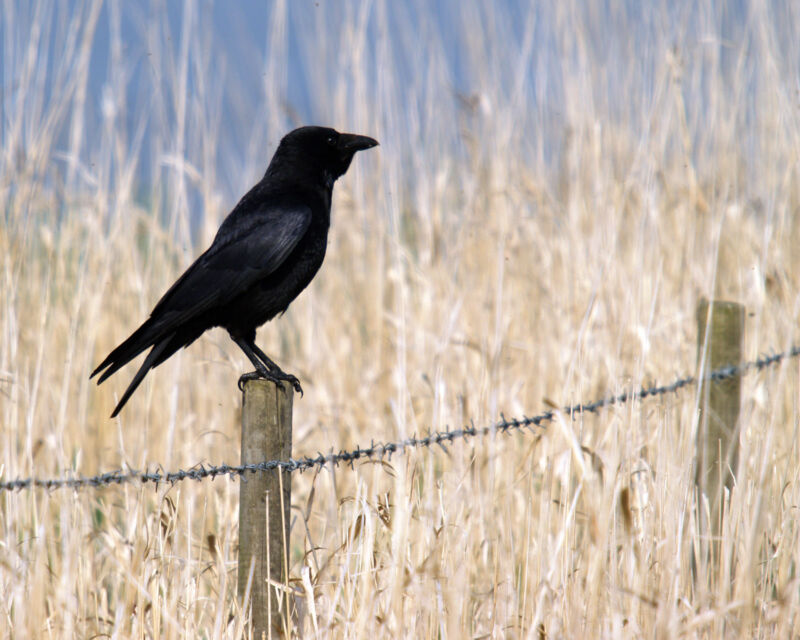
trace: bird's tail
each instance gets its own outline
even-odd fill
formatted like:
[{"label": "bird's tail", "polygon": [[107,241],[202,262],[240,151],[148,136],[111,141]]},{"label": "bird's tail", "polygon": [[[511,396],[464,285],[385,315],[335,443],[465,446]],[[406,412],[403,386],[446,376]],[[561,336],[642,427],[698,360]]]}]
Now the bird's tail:
[{"label": "bird's tail", "polygon": [[[111,418],[116,417],[130,397],[142,381],[149,370],[164,360],[163,353],[172,340],[172,336],[168,336],[156,344],[147,356],[124,393],[111,415]],[[100,379],[98,383],[110,374],[107,371]]]},{"label": "bird's tail", "polygon": [[92,373],[90,378],[100,374],[98,385],[148,348],[153,347],[150,351],[120,400],[111,416],[115,417],[139,385],[149,370],[161,364],[179,349],[192,343],[203,331],[203,327],[180,327],[180,331],[174,327],[166,330],[149,319],[127,339],[112,351]]},{"label": "bird's tail", "polygon": [[156,326],[152,319],[148,319],[130,336],[112,351],[91,374],[90,379],[101,373],[97,381],[98,385],[148,348],[153,347],[117,405],[111,417],[115,417],[141,382],[148,371],[163,360],[163,352],[174,336],[170,334],[164,337],[163,332]]},{"label": "bird's tail", "polygon": [[148,319],[130,336],[112,351],[91,374],[90,379],[103,372],[96,384],[101,383],[126,364],[147,349],[164,339],[163,335],[154,324],[152,319]]}]

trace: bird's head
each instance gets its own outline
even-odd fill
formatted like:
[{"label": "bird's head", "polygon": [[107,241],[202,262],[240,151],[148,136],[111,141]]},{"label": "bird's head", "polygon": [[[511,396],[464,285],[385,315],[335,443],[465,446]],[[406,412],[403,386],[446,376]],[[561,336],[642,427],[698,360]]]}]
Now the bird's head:
[{"label": "bird's head", "polygon": [[289,156],[309,167],[313,167],[322,171],[329,177],[331,183],[346,172],[356,152],[368,149],[378,145],[377,141],[370,137],[354,134],[338,132],[331,128],[315,126],[306,126],[294,130],[283,137],[274,158]]}]

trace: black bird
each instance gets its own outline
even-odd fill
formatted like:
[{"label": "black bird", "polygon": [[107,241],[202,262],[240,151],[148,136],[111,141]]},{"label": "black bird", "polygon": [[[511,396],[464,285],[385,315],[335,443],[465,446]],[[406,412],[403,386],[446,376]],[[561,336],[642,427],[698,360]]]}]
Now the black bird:
[{"label": "black bird", "polygon": [[249,379],[263,378],[275,381],[279,385],[286,381],[302,394],[299,379],[283,371],[255,343],[256,328],[283,312],[310,282],[321,266],[326,250],[333,184],[347,170],[355,153],[375,146],[379,143],[370,137],[338,132],[330,128],[307,126],[291,131],[281,141],[263,177],[239,202],[223,222],[212,244],[165,293],[146,320],[132,335],[109,354],[89,377],[99,374],[98,385],[146,349],[151,349],[111,416],[117,415],[150,369],[159,365],[179,349],[187,346],[212,327],[223,327],[255,366],[256,371],[242,375],[238,385]]}]

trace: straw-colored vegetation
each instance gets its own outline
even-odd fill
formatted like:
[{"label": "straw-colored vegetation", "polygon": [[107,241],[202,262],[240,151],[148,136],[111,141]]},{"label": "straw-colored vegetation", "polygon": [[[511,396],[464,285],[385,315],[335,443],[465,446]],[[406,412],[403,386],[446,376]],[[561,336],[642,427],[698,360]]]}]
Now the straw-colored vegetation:
[{"label": "straw-colored vegetation", "polygon": [[[702,295],[746,304],[746,356],[785,348],[800,337],[799,16],[791,4],[746,2],[741,17],[709,0],[682,11],[667,3],[630,17],[614,2],[600,12],[566,1],[524,23],[522,40],[500,38],[507,18],[490,3],[460,4],[449,25],[458,36],[469,92],[457,93],[436,28],[394,18],[388,2],[349,6],[329,27],[311,13],[300,35],[318,91],[309,96],[319,121],[377,137],[383,146],[359,157],[336,189],[328,258],[319,276],[285,316],[258,332],[263,347],[304,382],[305,396],[295,401],[294,452],[299,456],[526,413],[671,379],[695,368],[695,305]],[[798,433],[800,398],[797,360],[744,378],[739,471],[723,533],[721,578],[715,579],[700,552],[693,578],[691,552],[704,547],[694,515],[695,389],[573,420],[564,415],[540,431],[467,441],[376,462],[294,475],[291,587],[298,595],[297,636],[330,638],[795,637],[800,634]],[[259,109],[240,108],[252,136],[238,155],[222,143],[238,124],[217,119],[227,77],[207,44],[208,18],[189,3],[182,31],[146,29],[150,91],[135,95],[127,54],[112,43],[106,96],[87,94],[87,72],[98,20],[119,20],[116,2],[103,14],[91,2],[66,15],[56,2],[3,4],[0,187],[0,464],[3,479],[91,474],[114,469],[238,462],[240,401],[235,382],[248,363],[222,331],[213,331],[151,374],[116,421],[107,417],[134,370],[129,367],[99,388],[87,379],[93,365],[142,321],[162,292],[208,242],[235,198],[259,177],[281,134],[296,123],[284,105],[286,30],[298,27],[279,2],[270,20],[264,76],[248,86]],[[246,638],[236,595],[238,482],[219,480],[162,486],[0,493],[0,636],[11,638]],[[401,66],[417,71],[410,86],[392,74]],[[220,154],[230,174],[216,175]]]}]

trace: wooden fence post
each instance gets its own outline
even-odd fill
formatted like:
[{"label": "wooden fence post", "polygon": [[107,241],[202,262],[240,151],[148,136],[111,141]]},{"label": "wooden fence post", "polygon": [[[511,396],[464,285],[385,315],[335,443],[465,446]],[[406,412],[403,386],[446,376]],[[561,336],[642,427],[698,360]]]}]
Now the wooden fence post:
[{"label": "wooden fence post", "polygon": [[[699,419],[696,446],[695,480],[698,491],[698,511],[702,530],[717,541],[722,532],[725,489],[732,491],[734,477],[737,472],[739,449],[739,432],[738,423],[741,395],[741,374],[719,381],[701,380],[709,371],[730,365],[739,365],[742,361],[745,312],[744,306],[735,302],[709,301],[704,298],[698,303],[696,314],[698,330],[697,345],[698,366],[704,365],[697,375],[701,378],[699,389]],[[719,544],[710,545],[713,563],[719,568]],[[710,522],[706,522],[701,502],[703,494],[708,499]]]},{"label": "wooden fence post", "polygon": [[[245,595],[250,582],[250,604],[253,639],[284,637],[288,633],[290,619],[287,592],[277,590],[268,584],[267,579],[286,584],[288,576],[288,559],[291,494],[291,474],[285,471],[273,470],[244,475],[240,487],[238,578],[238,592],[240,603],[245,607]],[[262,462],[275,459],[286,460],[291,456],[292,405],[293,393],[291,385],[285,383],[282,390],[269,380],[252,380],[245,383],[243,392],[241,464]]]}]

